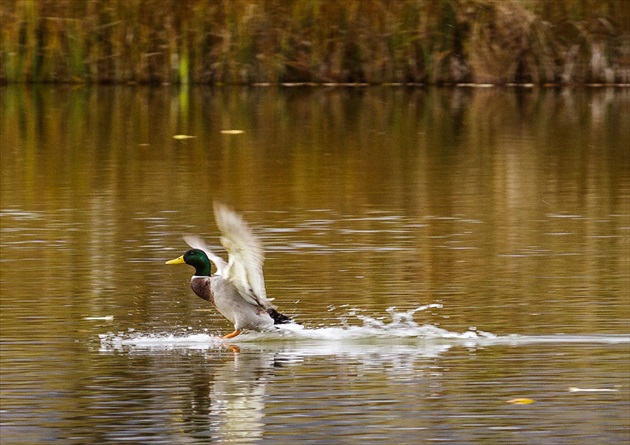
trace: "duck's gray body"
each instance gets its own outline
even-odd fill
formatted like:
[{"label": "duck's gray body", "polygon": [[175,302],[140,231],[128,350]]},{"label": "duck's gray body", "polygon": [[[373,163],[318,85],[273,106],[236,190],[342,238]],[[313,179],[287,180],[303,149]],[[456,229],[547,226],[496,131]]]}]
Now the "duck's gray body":
[{"label": "duck's gray body", "polygon": [[191,287],[195,294],[213,304],[220,313],[233,324],[236,331],[249,330],[264,331],[273,330],[276,323],[270,314],[276,311],[272,306],[266,307],[260,304],[253,304],[244,299],[233,284],[221,276],[215,275],[211,276],[193,276],[191,280]]}]

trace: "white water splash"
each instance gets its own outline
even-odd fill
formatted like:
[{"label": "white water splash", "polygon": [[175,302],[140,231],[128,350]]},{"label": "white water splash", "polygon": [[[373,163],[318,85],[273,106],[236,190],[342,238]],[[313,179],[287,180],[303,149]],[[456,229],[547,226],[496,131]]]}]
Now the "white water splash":
[{"label": "white water splash", "polygon": [[[389,319],[358,314],[359,310],[353,309],[334,326],[314,327],[306,327],[296,324],[279,325],[275,332],[246,332],[233,339],[225,340],[218,336],[207,333],[171,332],[143,333],[131,329],[126,332],[100,334],[100,351],[105,352],[118,350],[149,349],[169,350],[180,349],[205,350],[229,347],[236,344],[240,348],[269,348],[284,349],[291,348],[320,353],[333,354],[342,350],[370,350],[403,346],[407,348],[426,348],[431,355],[444,351],[456,345],[467,347],[501,345],[522,345],[536,343],[630,343],[630,336],[622,335],[560,335],[530,336],[516,335],[498,336],[472,327],[463,332],[454,332],[429,324],[419,325],[414,318],[414,314],[431,309],[438,309],[443,306],[439,304],[429,304],[405,311],[397,311],[395,307],[388,308]],[[361,323],[353,325],[348,320],[348,316]]]},{"label": "white water splash", "polygon": [[[293,343],[305,342],[313,346],[313,341],[324,344],[349,342],[356,346],[361,343],[390,343],[394,340],[467,340],[484,338],[488,339],[497,338],[492,334],[472,329],[461,333],[453,332],[431,325],[418,325],[414,319],[414,315],[419,312],[443,307],[439,304],[430,304],[406,311],[398,311],[393,307],[387,309],[389,320],[356,314],[359,310],[351,310],[347,316],[342,317],[339,325],[333,326],[311,328],[296,324],[279,325],[275,332],[246,332],[233,339],[225,341],[221,337],[205,333],[175,333],[171,332],[161,333],[145,333],[132,330],[125,332],[100,334],[101,352],[129,348],[192,349],[209,349],[224,346],[228,343],[243,346],[248,344]],[[360,324],[353,325],[348,322],[348,317],[354,317]]]}]

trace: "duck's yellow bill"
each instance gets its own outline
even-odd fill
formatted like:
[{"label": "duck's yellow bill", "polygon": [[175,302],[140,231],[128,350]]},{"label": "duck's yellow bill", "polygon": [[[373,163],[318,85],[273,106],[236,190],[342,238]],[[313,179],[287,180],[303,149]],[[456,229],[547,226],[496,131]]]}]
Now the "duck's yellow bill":
[{"label": "duck's yellow bill", "polygon": [[165,264],[181,264],[185,263],[183,256],[183,255],[179,257],[178,258],[167,261]]}]

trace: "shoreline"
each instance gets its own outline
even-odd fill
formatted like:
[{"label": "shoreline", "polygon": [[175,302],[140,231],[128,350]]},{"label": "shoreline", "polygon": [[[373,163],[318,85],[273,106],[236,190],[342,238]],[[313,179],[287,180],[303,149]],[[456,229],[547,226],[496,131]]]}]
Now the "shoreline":
[{"label": "shoreline", "polygon": [[630,84],[630,9],[626,0],[547,1],[543,0],[359,0],[287,0],[281,3],[268,0],[184,0],[173,2],[147,0],[82,2],[7,0],[0,3],[0,84],[25,82],[110,84],[307,85],[341,86],[370,85],[461,85],[623,85]]}]

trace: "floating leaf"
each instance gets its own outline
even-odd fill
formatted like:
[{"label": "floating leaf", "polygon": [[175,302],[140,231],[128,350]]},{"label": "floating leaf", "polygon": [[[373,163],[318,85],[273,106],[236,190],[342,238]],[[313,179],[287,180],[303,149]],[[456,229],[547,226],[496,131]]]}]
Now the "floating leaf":
[{"label": "floating leaf", "polygon": [[111,321],[115,318],[114,317],[113,315],[108,315],[106,316],[96,316],[84,317],[84,320],[98,320]]},{"label": "floating leaf", "polygon": [[534,400],[527,398],[516,398],[514,399],[508,400],[507,403],[509,403],[519,405],[525,405],[534,403]]},{"label": "floating leaf", "polygon": [[191,139],[196,137],[196,136],[180,134],[176,135],[174,135],[173,138],[177,140],[186,140]]},{"label": "floating leaf", "polygon": [[570,392],[617,392],[618,390],[619,389],[607,388],[587,388],[569,387],[568,390]]},{"label": "floating leaf", "polygon": [[221,130],[221,133],[224,134],[235,135],[244,133],[244,131],[243,130],[239,130],[235,129],[233,130]]}]

